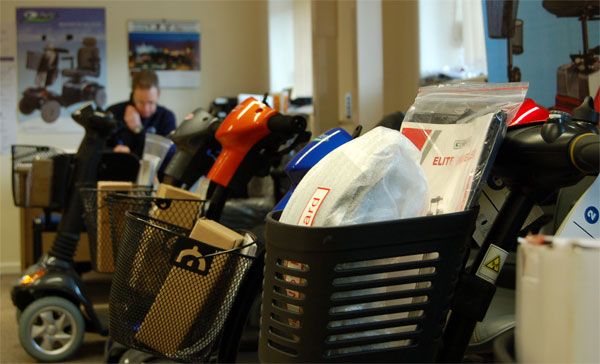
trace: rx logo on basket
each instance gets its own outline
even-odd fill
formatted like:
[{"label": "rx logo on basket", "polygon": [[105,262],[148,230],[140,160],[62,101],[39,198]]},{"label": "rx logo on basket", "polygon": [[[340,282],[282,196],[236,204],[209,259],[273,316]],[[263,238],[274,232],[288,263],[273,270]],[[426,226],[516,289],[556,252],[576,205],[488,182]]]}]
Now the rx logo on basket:
[{"label": "rx logo on basket", "polygon": [[317,213],[321,205],[326,197],[331,190],[328,188],[318,187],[312,196],[309,200],[303,211],[297,224],[303,226],[312,226]]},{"label": "rx logo on basket", "polygon": [[203,275],[208,274],[212,260],[212,257],[205,257],[205,255],[215,253],[215,249],[209,249],[200,243],[188,238],[179,238],[175,244],[173,250],[171,262],[173,265],[186,270]]}]

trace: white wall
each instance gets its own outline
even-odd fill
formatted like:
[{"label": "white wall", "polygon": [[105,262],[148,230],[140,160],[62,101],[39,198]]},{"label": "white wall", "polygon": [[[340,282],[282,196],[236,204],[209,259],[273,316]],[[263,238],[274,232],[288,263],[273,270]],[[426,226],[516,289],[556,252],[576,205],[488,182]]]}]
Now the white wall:
[{"label": "white wall", "polygon": [[294,83],[294,15],[293,11],[294,7],[293,0],[268,0],[269,24],[269,44],[273,46],[269,48],[270,73],[270,92],[279,92],[284,89],[293,87]]},{"label": "white wall", "polygon": [[[127,64],[127,21],[144,19],[151,20],[188,20],[201,22],[201,87],[190,89],[163,89],[160,102],[174,111],[178,120],[182,120],[189,112],[198,107],[208,107],[211,101],[220,96],[235,96],[240,92],[259,93],[269,90],[268,25],[267,2],[259,0],[219,1],[170,1],[156,0],[134,1],[39,1],[25,0],[15,1],[1,0],[0,5],[0,19],[3,24],[15,24],[15,8],[20,7],[102,7],[106,9],[107,80],[108,104],[127,99],[130,91]],[[20,238],[18,209],[13,206],[11,192],[10,156],[0,154],[0,272],[17,271],[20,254],[19,246]],[[78,145],[82,137],[81,133],[43,135],[18,133],[18,144],[37,144],[72,148]]]},{"label": "white wall", "polygon": [[368,130],[378,122],[383,116],[383,67],[383,47],[382,4],[380,0],[378,1],[357,1],[356,5],[357,9],[356,16],[357,22],[357,51],[358,73],[358,96],[359,102],[358,117],[364,128]]},{"label": "white wall", "polygon": [[311,4],[309,0],[294,0],[294,36],[293,40],[294,46],[294,62],[295,66],[294,75],[294,86],[293,97],[301,97],[312,96],[313,92],[312,49],[312,33]]}]

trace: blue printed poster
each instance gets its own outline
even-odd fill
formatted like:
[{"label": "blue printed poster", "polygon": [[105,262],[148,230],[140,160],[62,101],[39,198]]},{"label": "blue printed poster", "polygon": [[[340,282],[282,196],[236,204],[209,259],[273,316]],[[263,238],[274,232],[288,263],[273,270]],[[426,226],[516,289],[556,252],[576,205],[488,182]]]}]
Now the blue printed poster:
[{"label": "blue printed poster", "polygon": [[106,49],[105,10],[101,8],[18,8],[16,12],[17,22],[18,96],[18,116],[19,130],[34,133],[57,132],[80,132],[83,128],[72,120],[70,116],[76,109],[90,102],[93,106],[105,107],[106,102]]},{"label": "blue printed poster", "polygon": [[162,21],[131,20],[129,24],[129,69],[132,74],[142,69],[151,69],[156,71],[162,88],[200,87],[200,43],[201,35],[199,22],[187,21]]}]

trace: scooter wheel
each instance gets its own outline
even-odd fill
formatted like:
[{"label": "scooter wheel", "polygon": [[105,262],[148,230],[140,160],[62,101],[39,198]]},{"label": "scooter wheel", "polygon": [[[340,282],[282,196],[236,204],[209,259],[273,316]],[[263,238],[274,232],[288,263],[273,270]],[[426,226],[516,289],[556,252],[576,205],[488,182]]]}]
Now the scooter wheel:
[{"label": "scooter wheel", "polygon": [[48,100],[42,105],[41,110],[41,114],[42,118],[45,122],[50,123],[54,122],[60,116],[61,106],[59,102],[55,100]]},{"label": "scooter wheel", "polygon": [[28,115],[32,113],[36,109],[36,105],[35,101],[26,97],[25,97],[19,101],[19,109],[23,114]]},{"label": "scooter wheel", "polygon": [[100,88],[96,90],[94,94],[94,103],[95,103],[97,107],[102,107],[105,105],[107,97],[105,90],[102,88]]},{"label": "scooter wheel", "polygon": [[40,361],[47,362],[62,361],[74,354],[82,345],[85,331],[85,323],[82,313],[73,303],[61,297],[51,296],[34,301],[24,310],[19,320],[19,337],[21,344],[28,354]]},{"label": "scooter wheel", "polygon": [[127,349],[122,355],[119,360],[118,364],[131,364],[133,363],[138,364],[153,363],[157,362],[164,363],[176,363],[171,361],[161,358],[155,355],[143,352],[133,349]]}]

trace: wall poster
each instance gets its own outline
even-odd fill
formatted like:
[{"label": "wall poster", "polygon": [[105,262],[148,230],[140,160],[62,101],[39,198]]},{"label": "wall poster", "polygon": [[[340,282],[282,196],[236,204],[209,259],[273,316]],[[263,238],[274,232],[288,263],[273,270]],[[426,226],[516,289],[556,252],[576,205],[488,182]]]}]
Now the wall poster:
[{"label": "wall poster", "polygon": [[70,115],[78,108],[88,103],[102,107],[106,104],[106,49],[105,10],[101,8],[16,8],[17,34],[18,82],[18,109],[19,129],[25,132],[39,133],[52,132],[79,132],[83,129],[71,119]]},{"label": "wall poster", "polygon": [[156,71],[159,77],[159,81],[162,88],[193,87],[200,87],[200,23],[191,21],[143,21],[131,20],[129,24],[129,69],[132,74],[142,69],[152,69]]}]

